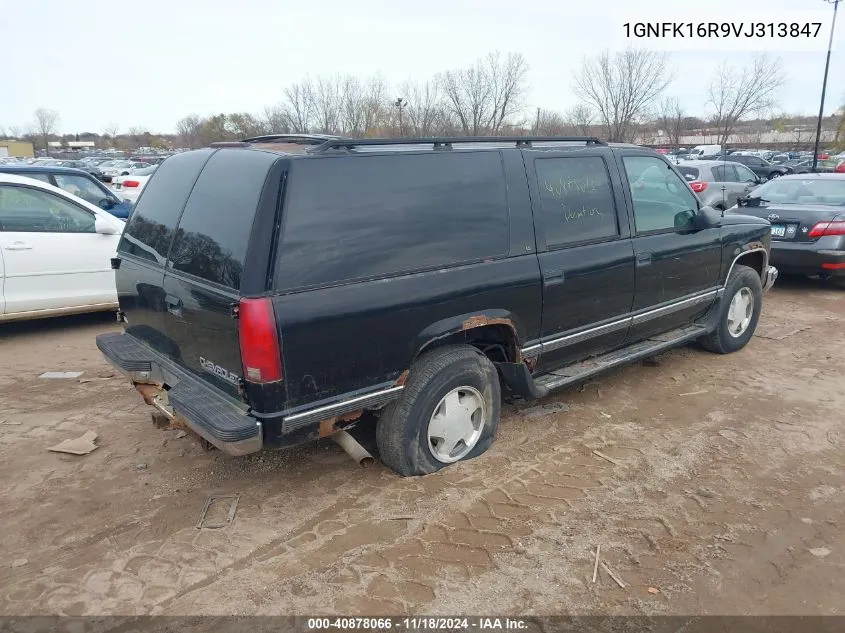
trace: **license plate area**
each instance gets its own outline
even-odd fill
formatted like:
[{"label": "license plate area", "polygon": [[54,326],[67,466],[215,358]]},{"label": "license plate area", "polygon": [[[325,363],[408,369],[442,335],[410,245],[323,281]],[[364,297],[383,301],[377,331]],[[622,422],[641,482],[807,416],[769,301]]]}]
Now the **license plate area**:
[{"label": "license plate area", "polygon": [[786,233],[786,226],[784,225],[772,224],[771,229],[772,237],[785,237]]}]

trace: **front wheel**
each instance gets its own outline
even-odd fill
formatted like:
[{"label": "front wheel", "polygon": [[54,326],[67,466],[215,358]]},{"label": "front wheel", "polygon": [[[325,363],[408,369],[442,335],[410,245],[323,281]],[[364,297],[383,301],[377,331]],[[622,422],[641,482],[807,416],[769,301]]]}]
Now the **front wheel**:
[{"label": "front wheel", "polygon": [[781,176],[782,174],[779,172],[773,172],[768,175],[769,180],[777,178]]},{"label": "front wheel", "polygon": [[724,354],[737,351],[745,346],[752,337],[757,325],[762,305],[762,285],[760,277],[754,269],[744,265],[736,265],[732,273],[723,296],[717,326],[714,331],[700,340],[703,347],[712,352]]},{"label": "front wheel", "polygon": [[433,473],[452,463],[473,458],[486,451],[494,439],[500,415],[501,394],[498,374],[492,362],[478,350],[469,346],[460,345],[437,348],[423,355],[412,367],[402,396],[388,406],[378,421],[376,437],[382,462],[402,476],[411,476]]}]

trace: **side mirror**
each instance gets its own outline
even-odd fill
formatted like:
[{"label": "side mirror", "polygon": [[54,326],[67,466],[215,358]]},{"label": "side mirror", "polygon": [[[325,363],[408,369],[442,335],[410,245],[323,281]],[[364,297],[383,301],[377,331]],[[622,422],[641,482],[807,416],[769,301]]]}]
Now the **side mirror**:
[{"label": "side mirror", "polygon": [[109,210],[113,208],[116,204],[112,199],[108,198],[103,198],[99,200],[98,205],[101,208],[105,210]]},{"label": "side mirror", "polygon": [[715,228],[719,228],[722,223],[721,219],[723,214],[710,206],[703,206],[696,212],[681,212],[683,213],[692,213],[692,226],[686,230],[691,231],[697,231]]},{"label": "side mirror", "polygon": [[120,230],[110,222],[104,218],[97,217],[95,220],[95,232],[99,234],[108,235],[114,235],[119,234]]},{"label": "side mirror", "polygon": [[696,210],[689,209],[677,213],[674,217],[674,231],[681,233],[685,233],[697,230],[696,225]]}]

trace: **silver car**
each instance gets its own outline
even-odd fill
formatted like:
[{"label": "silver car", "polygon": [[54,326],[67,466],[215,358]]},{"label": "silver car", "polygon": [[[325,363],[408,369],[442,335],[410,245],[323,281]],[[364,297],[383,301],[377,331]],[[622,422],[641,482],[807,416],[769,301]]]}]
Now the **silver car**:
[{"label": "silver car", "polygon": [[719,210],[724,210],[737,204],[738,198],[746,196],[756,187],[763,182],[756,174],[742,164],[730,162],[713,160],[700,160],[693,162],[683,162],[676,167],[687,180],[703,204]]}]

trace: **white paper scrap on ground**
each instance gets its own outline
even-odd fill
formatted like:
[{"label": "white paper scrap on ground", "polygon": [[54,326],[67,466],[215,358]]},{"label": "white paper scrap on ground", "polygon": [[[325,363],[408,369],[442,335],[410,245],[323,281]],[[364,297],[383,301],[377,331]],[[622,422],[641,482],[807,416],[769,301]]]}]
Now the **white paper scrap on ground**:
[{"label": "white paper scrap on ground", "polygon": [[82,375],[84,372],[80,371],[70,372],[49,371],[40,375],[39,378],[63,379],[76,378]]},{"label": "white paper scrap on ground", "polygon": [[78,438],[65,440],[54,446],[47,449],[48,451],[66,453],[77,455],[84,455],[93,451],[98,447],[95,441],[98,436],[96,432],[88,431]]}]

